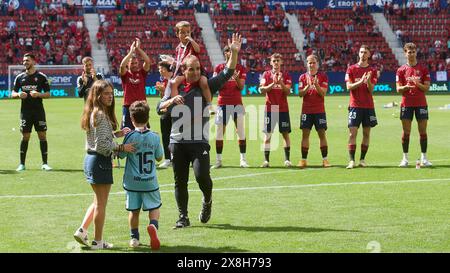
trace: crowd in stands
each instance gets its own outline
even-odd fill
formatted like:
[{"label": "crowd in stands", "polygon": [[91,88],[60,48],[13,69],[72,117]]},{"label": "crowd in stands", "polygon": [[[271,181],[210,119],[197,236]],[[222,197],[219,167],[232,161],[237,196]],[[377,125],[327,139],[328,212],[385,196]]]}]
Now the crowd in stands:
[{"label": "crowd in stands", "polygon": [[[305,33],[303,48],[306,56],[314,54],[320,57],[321,63],[321,69],[325,71],[345,72],[348,66],[357,62],[358,50],[362,44],[367,44],[371,47],[372,59],[371,64],[378,67],[380,72],[385,69],[393,71],[396,64],[387,60],[395,60],[393,55],[381,34],[377,26],[373,21],[366,6],[354,3],[351,11],[333,11],[328,7],[322,10],[318,10],[314,8],[297,11],[297,15]],[[335,22],[342,22],[340,25]]]},{"label": "crowd in stands", "polygon": [[[2,16],[0,22],[0,40],[3,46],[1,58],[2,64],[18,64],[22,62],[21,59],[26,52],[34,52],[36,59],[39,64],[55,64],[59,65],[80,64],[82,57],[91,55],[91,45],[88,32],[85,26],[83,17],[78,15],[80,10],[77,6],[60,0],[48,1],[44,1],[36,0],[36,9],[32,11],[21,8],[17,10],[9,8],[5,12],[5,8],[2,8],[2,13],[6,16]],[[5,69],[2,65],[2,71]]]},{"label": "crowd in stands", "polygon": [[412,1],[407,4],[405,2],[401,5],[389,3],[385,3],[384,10],[385,17],[389,20],[400,46],[402,46],[406,43],[411,42],[418,44],[418,60],[427,64],[430,71],[450,71],[450,6],[447,6],[447,10],[442,10],[439,0],[430,1],[428,9],[417,9]]},{"label": "crowd in stands", "polygon": [[[252,72],[260,72],[269,68],[269,57],[272,53],[282,51],[290,70],[305,72],[304,59],[311,54],[317,54],[321,60],[321,69],[328,71],[345,71],[349,64],[355,63],[358,49],[362,43],[368,43],[372,49],[372,63],[378,66],[380,70],[394,71],[398,65],[391,51],[369,13],[369,6],[355,3],[340,24],[335,24],[335,12],[328,8],[321,10],[311,8],[307,10],[287,11],[296,13],[305,33],[303,51],[293,50],[295,45],[288,34],[289,21],[286,17],[283,5],[278,3],[271,9],[264,0],[219,1],[205,0],[163,1],[160,8],[147,9],[145,0],[116,0],[116,12],[108,13],[98,9],[100,24],[96,37],[99,44],[105,46],[113,73],[117,73],[117,69],[129,46],[123,41],[124,35],[119,33],[130,29],[124,27],[124,20],[133,16],[140,16],[133,31],[133,35],[143,40],[143,44],[158,42],[158,48],[151,46],[149,54],[152,60],[151,72],[157,72],[158,53],[162,52],[173,52],[177,42],[173,28],[180,15],[186,15],[185,11],[209,12],[213,20],[213,27],[222,47],[233,32],[239,32],[243,35],[242,48],[240,55],[241,64]],[[91,45],[88,32],[84,24],[82,7],[73,1],[57,0],[35,0],[36,10],[30,11],[22,8],[15,10],[12,1],[0,1],[0,40],[4,46],[4,50],[0,51],[1,71],[9,64],[19,64],[24,53],[32,50],[36,55],[39,64],[81,64],[82,56],[91,56]],[[450,70],[450,4],[446,10],[441,10],[440,0],[432,0],[425,16],[422,8],[419,12],[412,1],[406,1],[401,5],[396,5],[386,1],[384,12],[386,18],[400,20],[416,28],[407,28],[389,20],[401,45],[408,42],[418,43],[418,60],[427,63],[431,71],[442,70]],[[201,28],[195,23],[192,27],[192,37],[204,47],[201,40]],[[247,18],[251,24],[234,21],[229,18]],[[210,63],[204,67],[211,72]],[[426,21],[419,21],[427,15]],[[113,45],[111,41],[120,41]],[[97,1],[93,0],[94,8]],[[151,17],[159,20],[147,19]]]},{"label": "crowd in stands", "polygon": [[[259,0],[257,1],[241,0],[243,1],[228,2],[222,1],[222,3],[214,2],[211,7],[210,12],[213,19],[213,27],[217,37],[220,41],[222,46],[226,44],[226,39],[230,37],[232,33],[237,32],[243,34],[242,43],[242,49],[240,55],[241,64],[251,72],[261,72],[270,68],[270,64],[269,59],[270,55],[276,52],[281,48],[290,46],[296,48],[292,40],[279,40],[283,37],[282,32],[288,33],[289,22],[281,5],[277,4],[273,10],[266,5],[266,1]],[[249,18],[251,24],[240,24],[241,21],[236,22],[232,20],[228,20],[228,16],[239,16],[231,18]],[[286,61],[291,61],[290,56],[286,56]],[[299,69],[305,69],[302,65]],[[225,37],[222,33],[226,33]]]},{"label": "crowd in stands", "polygon": [[[145,2],[137,0],[135,1],[128,1],[121,7],[117,6],[116,11],[102,11],[99,16],[100,20],[100,25],[97,34],[97,41],[101,44],[106,44],[111,71],[116,74],[122,60],[129,48],[129,42],[131,38],[138,38],[143,42],[142,46],[151,59],[151,65],[150,72],[158,72],[157,63],[159,58],[159,54],[166,54],[173,55],[175,48],[178,44],[174,27],[178,20],[183,20],[185,15],[194,21],[191,28],[192,32],[191,35],[193,39],[199,42],[202,50],[206,53],[201,36],[201,29],[196,23],[193,14],[194,8],[194,1],[185,1],[185,5],[179,5],[178,2],[162,2],[162,6],[155,9],[138,8]],[[208,62],[204,64],[207,71],[213,71]],[[157,47],[153,46],[157,43]],[[207,54],[203,55],[207,58]]]}]

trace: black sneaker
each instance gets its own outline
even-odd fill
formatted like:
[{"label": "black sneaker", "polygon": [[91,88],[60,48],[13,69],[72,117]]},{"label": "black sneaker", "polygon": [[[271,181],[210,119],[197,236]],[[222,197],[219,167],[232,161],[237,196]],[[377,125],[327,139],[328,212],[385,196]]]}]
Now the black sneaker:
[{"label": "black sneaker", "polygon": [[208,203],[203,202],[202,205],[202,209],[199,215],[199,219],[201,223],[207,223],[209,220],[211,216],[211,214],[212,200]]},{"label": "black sneaker", "polygon": [[189,218],[183,215],[180,215],[180,217],[178,221],[177,221],[175,226],[173,227],[176,228],[182,228],[190,226],[190,223]]}]

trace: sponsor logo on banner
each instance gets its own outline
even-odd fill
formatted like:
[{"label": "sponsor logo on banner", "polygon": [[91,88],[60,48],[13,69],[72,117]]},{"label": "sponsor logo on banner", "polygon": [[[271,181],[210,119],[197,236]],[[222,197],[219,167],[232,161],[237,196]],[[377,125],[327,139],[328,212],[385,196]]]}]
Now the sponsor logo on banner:
[{"label": "sponsor logo on banner", "polygon": [[114,89],[114,97],[123,97],[124,91],[122,90]]},{"label": "sponsor logo on banner", "polygon": [[432,83],[429,89],[430,92],[448,92],[450,91],[448,85],[449,87],[448,83]]},{"label": "sponsor logo on banner", "polygon": [[[430,2],[430,0],[413,0],[416,10],[418,8],[429,8]],[[412,2],[410,1],[408,1],[408,6],[409,4],[409,2]],[[401,4],[400,2],[399,4]]]},{"label": "sponsor logo on banner", "polygon": [[9,98],[11,95],[11,91],[7,90],[0,90],[0,99],[7,98]]},{"label": "sponsor logo on banner", "polygon": [[12,3],[15,10],[19,9],[20,5],[20,4],[19,0],[10,0],[8,3],[10,6],[11,4]]},{"label": "sponsor logo on banner", "polygon": [[49,79],[49,83],[50,85],[67,86],[72,86],[72,76],[49,76],[48,79]]},{"label": "sponsor logo on banner", "polygon": [[[116,0],[97,0],[96,7],[101,8],[115,8],[116,4]],[[76,0],[73,2],[77,5],[81,5],[84,7],[92,7],[92,0]]]},{"label": "sponsor logo on banner", "polygon": [[54,97],[67,97],[70,95],[65,91],[67,90],[61,89],[51,89],[50,92],[51,96]]},{"label": "sponsor logo on banner", "polygon": [[[160,1],[147,1],[146,5],[148,6],[146,7],[153,7],[151,8],[158,7],[162,7],[167,6],[173,2],[175,2],[175,1],[167,0],[164,0]],[[178,4],[180,7],[184,6],[184,2],[181,0],[177,0]]]},{"label": "sponsor logo on banner", "polygon": [[122,84],[121,78],[118,76],[110,76],[109,79],[106,80],[108,80],[113,84],[120,84],[118,85]]},{"label": "sponsor logo on banner", "polygon": [[[376,84],[374,87],[374,92],[380,93],[381,92],[387,92],[387,93],[395,91],[394,90],[394,88],[392,84]],[[348,92],[346,89],[345,85],[337,84],[331,84],[330,83],[328,92],[330,95],[332,94]]]},{"label": "sponsor logo on banner", "polygon": [[147,1],[147,7],[153,8],[155,7],[159,7],[160,5],[159,1]]},{"label": "sponsor logo on banner", "polygon": [[[344,1],[334,0],[330,0],[328,4],[329,7],[333,9],[340,8],[352,8],[353,4],[355,1]],[[356,1],[357,6],[358,5],[362,2],[360,1]]]},{"label": "sponsor logo on banner", "polygon": [[318,0],[312,1],[303,0],[299,1],[287,1],[274,0],[270,1],[266,1],[266,3],[270,6],[275,6],[276,4],[280,4],[286,8],[287,9],[305,9],[310,7],[314,7],[319,9],[323,9],[325,6],[327,2],[327,0],[323,0],[317,1]]}]

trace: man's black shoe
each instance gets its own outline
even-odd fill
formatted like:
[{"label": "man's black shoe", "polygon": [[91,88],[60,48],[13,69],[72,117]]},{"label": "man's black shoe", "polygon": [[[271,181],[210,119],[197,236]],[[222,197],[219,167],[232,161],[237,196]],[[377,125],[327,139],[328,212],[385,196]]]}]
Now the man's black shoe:
[{"label": "man's black shoe", "polygon": [[209,220],[211,216],[212,200],[208,203],[203,202],[202,205],[202,209],[199,215],[199,219],[201,223],[207,223]]}]

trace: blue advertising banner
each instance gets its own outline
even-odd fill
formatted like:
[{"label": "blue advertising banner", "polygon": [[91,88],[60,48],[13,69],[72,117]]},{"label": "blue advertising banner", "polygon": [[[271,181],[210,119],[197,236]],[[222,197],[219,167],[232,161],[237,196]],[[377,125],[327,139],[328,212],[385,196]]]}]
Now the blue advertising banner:
[{"label": "blue advertising banner", "polygon": [[[358,1],[348,0],[293,0],[289,1],[277,0],[270,0],[265,3],[271,7],[277,4],[284,6],[286,10],[301,9],[306,9],[312,7],[319,9],[323,9],[328,6],[332,9],[351,9],[354,1],[358,4],[362,1],[371,8],[372,11],[381,11],[383,8],[384,0],[360,0]],[[6,0],[6,1],[14,3],[15,9],[23,7],[30,10],[35,10],[35,0]],[[146,0],[146,8],[155,9],[158,7],[163,7],[168,6],[169,3],[174,1],[168,0]],[[115,9],[116,5],[116,0],[97,0],[97,4],[96,7],[100,9]],[[92,8],[92,0],[74,0],[75,5],[81,5],[85,8],[91,10]],[[428,8],[430,1],[428,0],[413,0],[416,8]],[[443,10],[448,6],[447,1],[440,1],[441,7]],[[389,1],[401,5],[404,0],[388,0]],[[178,1],[180,7],[184,6],[184,2],[181,0]],[[411,0],[407,0],[408,5]],[[127,0],[122,1],[124,4]]]},{"label": "blue advertising banner", "polygon": [[[407,2],[407,6],[409,6],[411,1],[415,2],[414,3],[415,8],[429,8],[430,2],[432,1],[428,0],[409,0],[405,2]],[[440,3],[441,8],[444,9],[447,7],[447,1],[443,0],[441,0]],[[392,2],[395,4],[402,5],[404,1],[402,0],[393,0]]]},{"label": "blue advertising banner", "polygon": [[[176,1],[166,0],[158,0],[160,1],[154,0],[146,0],[146,7],[150,9],[157,9],[155,8],[160,7],[162,8],[167,7],[167,6]],[[179,8],[184,7],[184,5],[185,5],[183,0],[177,0]]]},{"label": "blue advertising banner", "polygon": [[[78,92],[76,82],[78,75],[69,75],[65,76],[57,75],[48,75],[50,83],[52,97],[78,97]],[[348,92],[344,83],[345,73],[339,72],[328,72],[329,85],[328,94],[333,95],[346,94]],[[374,92],[380,94],[392,94],[396,92],[395,88],[395,73],[391,72],[386,72],[381,75],[377,85],[374,88]],[[261,95],[258,89],[260,73],[248,73],[246,83],[242,91],[242,95]],[[432,73],[432,83],[429,92],[436,94],[449,93],[450,81],[436,81],[436,73]],[[146,96],[159,96],[155,88],[155,83],[161,79],[158,73],[150,73],[146,80]],[[105,78],[113,84],[115,97],[123,97],[123,91],[120,77],[116,76],[106,76]],[[0,76],[0,99],[4,99],[9,98],[11,94],[8,88],[8,78],[4,76]],[[293,83],[292,90],[293,94],[298,94],[298,83],[299,73],[291,73]]]},{"label": "blue advertising banner", "polygon": [[285,1],[273,0],[271,1],[266,1],[266,4],[270,7],[272,7],[278,4],[279,4],[285,8],[285,10],[289,10],[306,9],[313,7],[317,9],[322,9],[326,7],[328,3],[328,0],[309,0]]},{"label": "blue advertising banner", "polygon": [[[291,1],[274,0],[265,2],[271,7],[277,4],[284,6],[286,10],[299,9],[306,9],[312,7],[319,9],[323,9],[326,7],[333,9],[352,9],[353,3],[355,2],[359,5],[362,1],[365,5],[369,6],[371,11],[379,12],[383,10],[385,0],[359,0],[355,1],[351,0],[305,0]],[[430,0],[413,0],[416,8],[429,8]],[[403,4],[404,0],[387,0],[390,2],[401,5]],[[448,6],[447,1],[440,1],[441,8],[444,9]],[[411,0],[406,0],[408,7]]]},{"label": "blue advertising banner", "polygon": [[[101,9],[115,9],[116,7],[116,1],[114,0],[97,0],[96,7],[96,8]],[[74,2],[76,5],[80,5],[84,7],[85,8],[92,8],[93,6],[92,0],[74,0]]]},{"label": "blue advertising banner", "polygon": [[13,3],[16,10],[20,8],[24,8],[30,10],[34,10],[35,8],[35,0],[8,0],[5,2],[12,3]]}]

